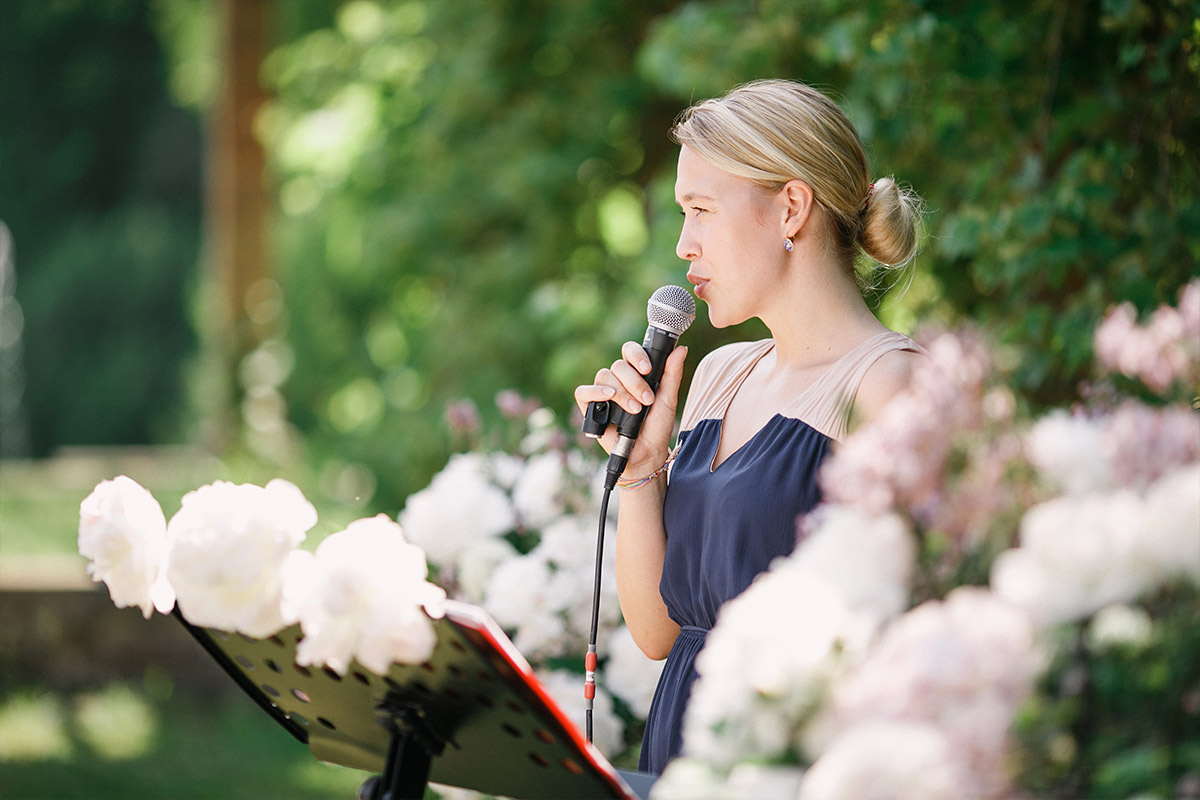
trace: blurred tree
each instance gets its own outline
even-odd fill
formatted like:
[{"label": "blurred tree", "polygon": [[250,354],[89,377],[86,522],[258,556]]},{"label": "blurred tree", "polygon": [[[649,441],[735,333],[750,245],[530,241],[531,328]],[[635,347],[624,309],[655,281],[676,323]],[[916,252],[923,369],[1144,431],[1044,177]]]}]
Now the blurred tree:
[{"label": "blurred tree", "polygon": [[834,0],[717,1],[686,5],[659,20],[640,57],[646,79],[681,98],[714,94],[750,77],[780,75],[835,88],[864,135],[879,172],[910,182],[929,201],[930,236],[905,317],[967,317],[983,324],[1012,349],[1022,390],[1040,406],[1069,400],[1091,361],[1091,334],[1107,305],[1125,298],[1144,310],[1174,299],[1200,259],[1200,4],[1193,0],[1108,0],[1096,4],[1042,0],[1016,5],[889,1],[850,5]]},{"label": "blurred tree", "polygon": [[146,3],[135,0],[40,2],[36,0],[8,0],[0,5],[0,215],[12,230],[17,299],[23,312],[24,406],[29,417],[31,454],[43,455],[60,444],[141,443],[177,437],[181,363],[194,346],[183,299],[199,246],[199,138],[195,121],[168,101],[163,55],[148,22]]},{"label": "blurred tree", "polygon": [[[850,6],[836,0],[712,0],[683,3],[378,2],[355,0],[337,5],[334,19],[279,48],[267,61],[266,74],[279,98],[262,119],[284,215],[280,238],[297,367],[290,389],[294,418],[327,457],[365,467],[381,480],[378,503],[394,507],[443,461],[448,443],[439,419],[445,401],[459,395],[483,402],[505,385],[538,394],[565,414],[571,388],[613,357],[616,343],[641,331],[643,301],[660,283],[681,281],[683,269],[672,253],[678,225],[671,202],[674,150],[665,137],[672,118],[688,103],[757,77],[793,77],[830,89],[849,111],[870,147],[875,172],[910,182],[928,200],[930,237],[907,292],[884,301],[880,314],[904,330],[923,320],[974,319],[1006,343],[1023,391],[1035,405],[1061,402],[1087,376],[1091,331],[1110,302],[1131,298],[1143,309],[1173,297],[1200,257],[1197,85],[1200,33],[1195,1],[1067,3],[1038,0],[1018,8],[893,0]],[[698,351],[763,330],[712,331],[702,319],[687,336]]]}]

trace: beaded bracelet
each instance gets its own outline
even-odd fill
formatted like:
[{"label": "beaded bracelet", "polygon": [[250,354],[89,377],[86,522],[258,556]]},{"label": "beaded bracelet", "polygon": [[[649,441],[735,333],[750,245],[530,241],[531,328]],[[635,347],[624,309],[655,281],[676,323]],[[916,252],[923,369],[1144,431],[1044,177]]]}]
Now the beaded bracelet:
[{"label": "beaded bracelet", "polygon": [[616,486],[623,489],[637,489],[651,482],[666,470],[675,458],[675,452],[671,451],[663,465],[652,473],[641,478],[629,479],[621,477],[617,479]]}]

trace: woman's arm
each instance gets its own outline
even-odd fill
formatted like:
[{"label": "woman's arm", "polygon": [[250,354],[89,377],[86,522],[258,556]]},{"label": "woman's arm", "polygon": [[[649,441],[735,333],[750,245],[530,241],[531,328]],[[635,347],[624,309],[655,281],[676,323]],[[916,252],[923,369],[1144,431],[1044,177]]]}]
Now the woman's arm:
[{"label": "woman's arm", "polygon": [[[635,489],[621,490],[619,510],[615,568],[621,609],[634,640],[649,658],[665,658],[680,629],[669,617],[659,592],[666,538],[662,515],[667,482],[665,471],[649,483]],[[649,405],[646,417],[626,467],[625,476],[638,478],[651,474],[663,466],[669,453],[669,440],[673,430],[686,348],[676,348],[667,359],[657,394]],[[593,385],[576,387],[575,396],[581,410],[591,401],[608,400],[635,414],[648,397],[649,387],[643,377],[651,369],[640,344],[628,341],[622,349],[623,357],[610,368],[600,370]],[[611,450],[616,438],[615,428],[611,427],[599,441],[606,451]]]}]

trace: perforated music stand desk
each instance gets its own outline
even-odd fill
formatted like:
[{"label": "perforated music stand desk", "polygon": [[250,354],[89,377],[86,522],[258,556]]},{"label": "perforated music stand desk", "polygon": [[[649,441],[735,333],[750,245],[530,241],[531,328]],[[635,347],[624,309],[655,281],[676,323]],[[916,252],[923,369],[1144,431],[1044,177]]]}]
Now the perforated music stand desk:
[{"label": "perforated music stand desk", "polygon": [[447,600],[445,617],[434,622],[438,643],[427,662],[417,665],[393,665],[386,676],[376,675],[355,662],[343,677],[329,669],[301,667],[294,661],[301,631],[297,625],[263,640],[192,626],[176,609],[175,616],[222,667],[271,717],[307,746],[318,760],[382,774],[381,798],[389,790],[392,798],[421,798],[429,781],[515,798],[637,798],[631,788],[546,693],[527,662],[485,610],[465,603]]}]

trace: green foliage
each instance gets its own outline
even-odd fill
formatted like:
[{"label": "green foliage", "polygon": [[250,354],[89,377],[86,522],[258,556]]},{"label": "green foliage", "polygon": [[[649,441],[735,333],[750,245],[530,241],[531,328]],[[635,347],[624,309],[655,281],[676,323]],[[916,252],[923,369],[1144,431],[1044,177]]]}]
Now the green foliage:
[{"label": "green foliage", "polygon": [[23,313],[24,403],[30,422],[33,454],[44,454],[60,444],[141,443],[171,439],[177,430],[172,416],[181,399],[179,366],[195,341],[184,314],[185,285],[194,268],[199,244],[199,141],[197,121],[170,104],[164,91],[164,60],[147,21],[145,4],[136,0],[49,3],[14,0],[0,4],[0,212],[14,239],[17,298]]},{"label": "green foliage", "polygon": [[[570,390],[615,356],[615,345],[641,330],[641,302],[658,284],[681,281],[682,267],[671,254],[678,229],[671,198],[674,152],[664,133],[684,105],[755,77],[791,76],[832,90],[853,116],[871,150],[874,171],[911,183],[928,201],[930,235],[908,295],[885,301],[880,314],[894,324],[967,317],[985,326],[1015,353],[1014,378],[1036,407],[1062,402],[1087,375],[1093,330],[1108,304],[1129,298],[1143,310],[1173,298],[1200,256],[1197,151],[1197,16],[1195,3],[1032,4],[1021,8],[887,1],[850,7],[838,2],[714,0],[681,4],[376,3],[360,0],[338,6],[335,21],[288,42],[271,56],[265,72],[278,97],[265,126],[285,215],[280,234],[297,359],[290,397],[296,421],[330,452],[369,465],[380,477],[380,503],[394,505],[441,464],[448,441],[438,418],[447,399],[466,395],[488,408],[487,396],[509,385],[540,395],[552,408],[570,409]],[[732,338],[763,335],[761,327],[715,333],[702,318],[687,337],[698,353]]]},{"label": "green foliage", "polygon": [[1015,765],[1023,786],[1035,796],[1121,798],[1139,795],[1168,797],[1183,793],[1184,777],[1200,769],[1200,722],[1195,711],[1200,703],[1200,623],[1196,588],[1182,585],[1161,591],[1146,605],[1155,621],[1144,641],[1109,643],[1089,639],[1086,625],[1063,626],[1056,654],[1038,689],[1016,721],[1015,730],[1022,747],[1017,750]]},{"label": "green foliage", "polygon": [[[453,445],[440,418],[446,402],[463,396],[488,409],[497,390],[515,387],[567,415],[571,389],[615,356],[617,343],[641,332],[644,299],[660,284],[682,282],[683,266],[672,254],[679,224],[671,200],[675,153],[665,131],[686,104],[757,77],[795,77],[829,90],[850,113],[868,145],[875,173],[910,183],[927,200],[929,234],[909,288],[882,300],[884,321],[910,332],[919,321],[972,319],[1005,345],[1023,400],[1044,408],[1069,399],[1089,372],[1092,332],[1108,305],[1129,299],[1142,311],[1171,300],[1200,260],[1200,107],[1200,4],[1193,0],[1106,0],[1100,3],[963,4],[894,0],[857,4],[828,0],[694,0],[690,2],[429,2],[425,0],[306,0],[273,5],[274,48],[261,74],[276,98],[256,126],[268,151],[280,212],[274,239],[296,367],[286,388],[289,412],[319,464],[377,476],[376,506],[391,510],[429,479]],[[174,426],[156,410],[178,405],[178,365],[192,346],[181,299],[198,249],[197,124],[164,100],[202,112],[215,87],[215,4],[3,2],[0,203],[17,245],[18,294],[27,318],[25,371],[38,451],[66,442],[161,440]],[[702,315],[686,336],[697,356],[730,339],[765,335],[760,324],[714,332]],[[129,325],[101,325],[105,312]]]}]

